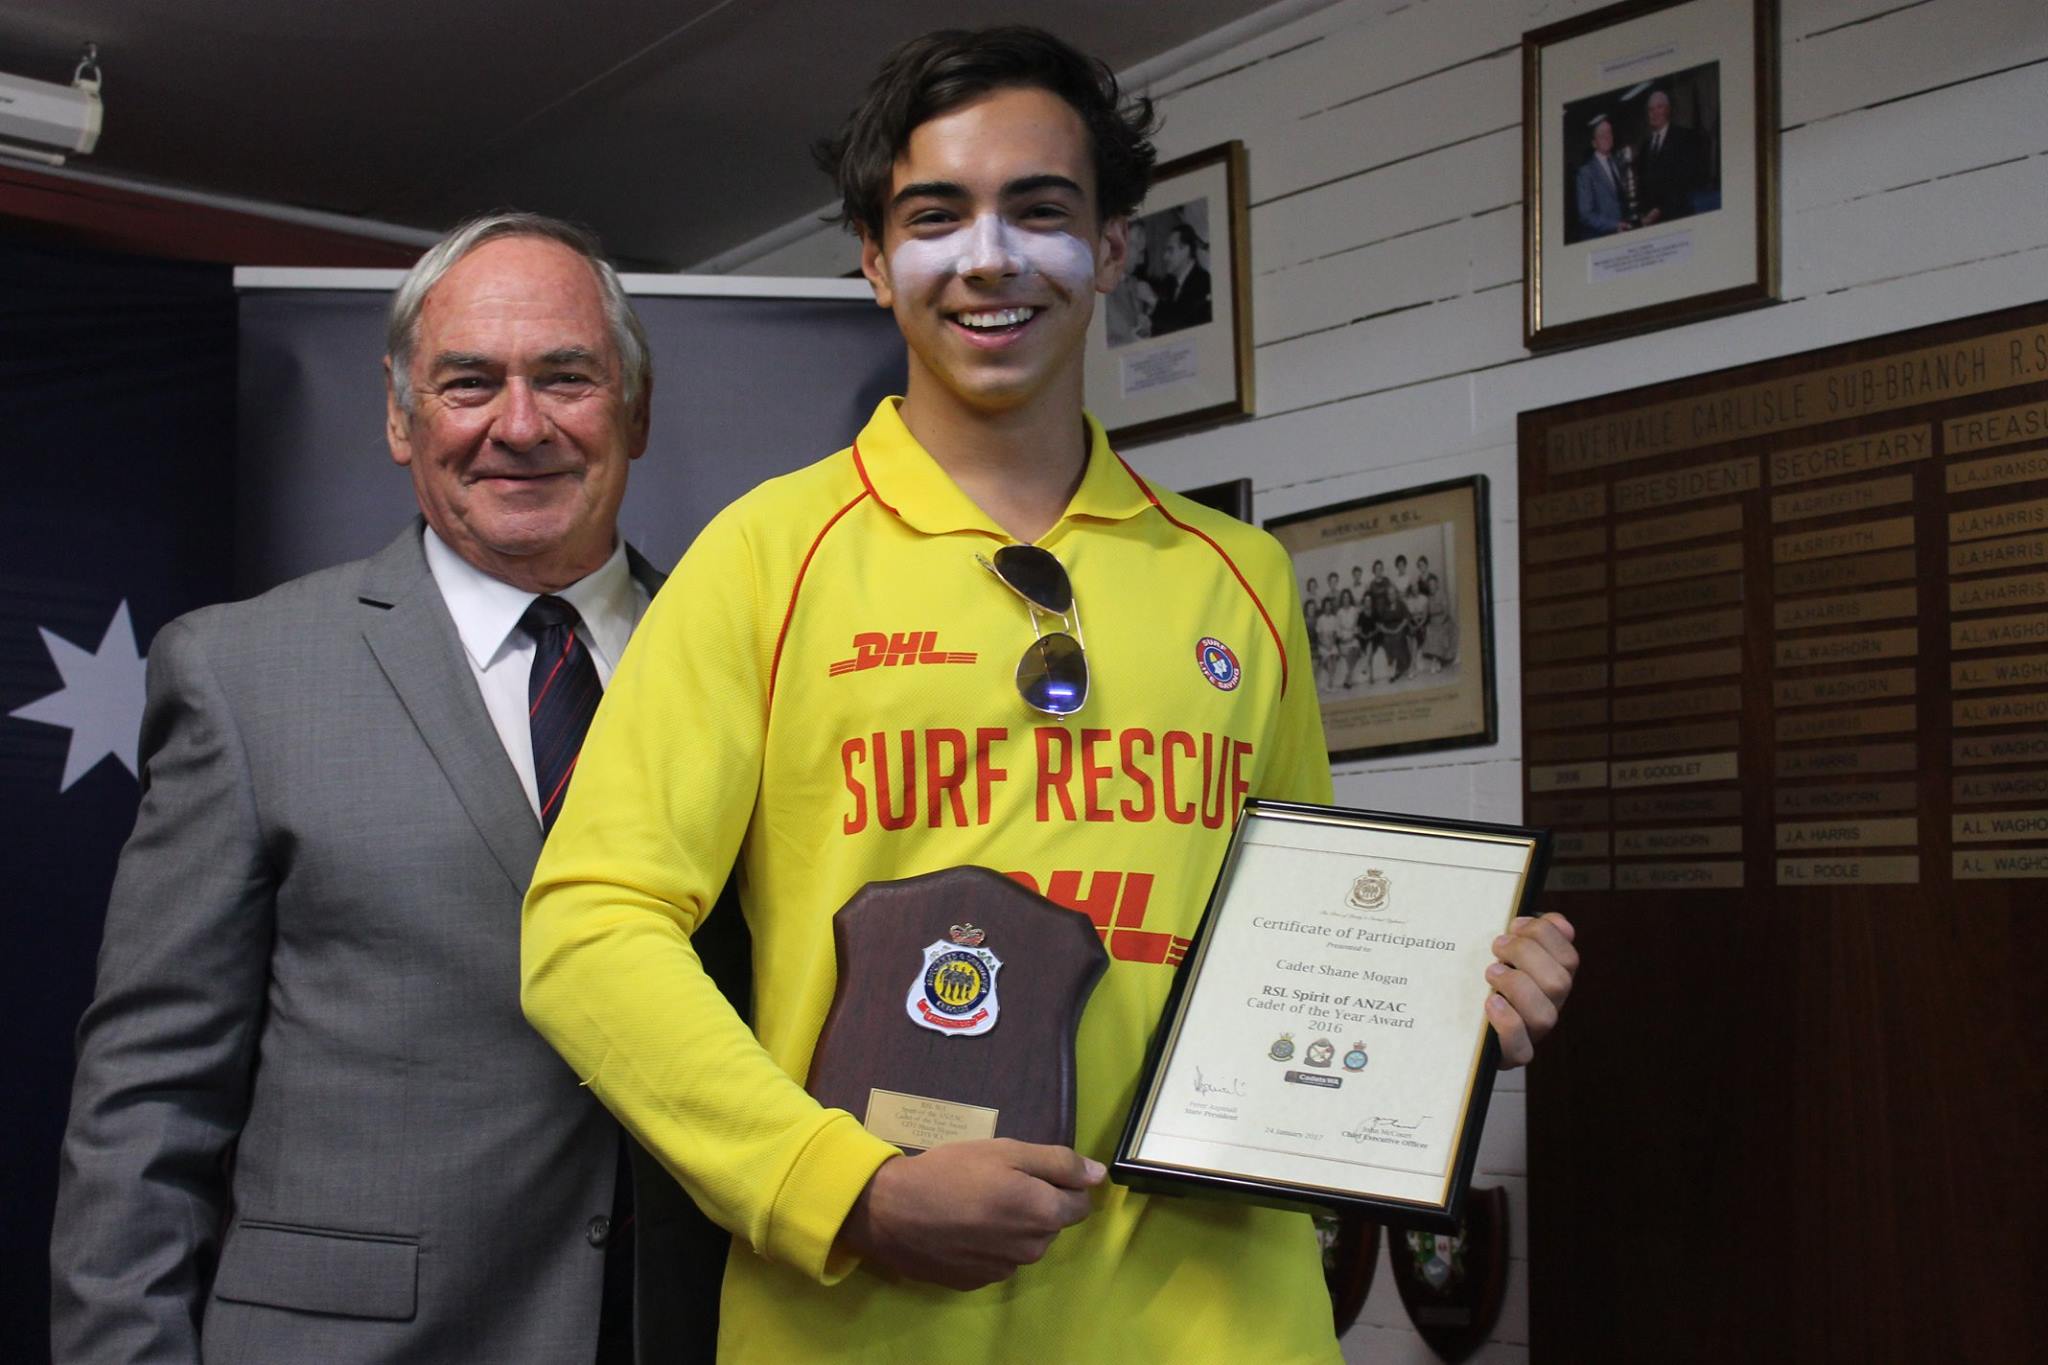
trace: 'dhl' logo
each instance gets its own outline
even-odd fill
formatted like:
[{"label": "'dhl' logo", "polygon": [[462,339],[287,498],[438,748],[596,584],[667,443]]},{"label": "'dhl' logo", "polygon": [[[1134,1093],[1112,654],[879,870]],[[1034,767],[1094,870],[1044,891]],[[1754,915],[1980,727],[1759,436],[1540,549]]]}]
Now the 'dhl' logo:
[{"label": "'dhl' logo", "polygon": [[977,653],[944,651],[937,649],[937,631],[914,631],[891,634],[880,632],[860,632],[852,639],[853,657],[833,662],[828,666],[829,677],[885,666],[928,664],[973,664]]}]

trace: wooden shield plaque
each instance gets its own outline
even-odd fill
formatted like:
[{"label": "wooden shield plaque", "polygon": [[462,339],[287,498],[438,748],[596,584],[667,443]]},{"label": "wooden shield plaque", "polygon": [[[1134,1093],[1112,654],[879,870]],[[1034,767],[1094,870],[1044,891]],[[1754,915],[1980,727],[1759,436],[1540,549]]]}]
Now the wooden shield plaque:
[{"label": "wooden shield plaque", "polygon": [[1441,1359],[1455,1365],[1484,1345],[1498,1319],[1504,1298],[1508,1265],[1508,1209],[1505,1189],[1498,1187],[1471,1189],[1462,1224],[1456,1234],[1396,1230],[1390,1233],[1390,1254],[1396,1287],[1418,1334]]},{"label": "wooden shield plaque", "polygon": [[1075,1128],[1075,1040],[1081,1013],[1108,960],[1092,922],[1085,914],[1059,906],[990,869],[963,867],[864,887],[834,917],[838,980],[806,1086],[821,1103],[850,1111],[874,1134],[913,1152],[956,1141],[995,1137],[1071,1147]]}]

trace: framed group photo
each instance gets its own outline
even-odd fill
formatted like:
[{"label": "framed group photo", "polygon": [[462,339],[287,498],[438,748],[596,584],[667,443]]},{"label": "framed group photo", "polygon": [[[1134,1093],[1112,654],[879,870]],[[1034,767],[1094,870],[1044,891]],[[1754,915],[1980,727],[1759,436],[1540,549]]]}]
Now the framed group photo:
[{"label": "framed group photo", "polygon": [[1776,0],[1631,0],[1524,34],[1525,344],[1534,349],[1636,332],[1770,302],[1778,290]]},{"label": "framed group photo", "polygon": [[1332,762],[1493,743],[1498,738],[1493,636],[1487,479],[1476,475],[1266,520],[1265,525],[1293,559],[1312,651],[1312,673]]},{"label": "framed group photo", "polygon": [[1254,410],[1246,161],[1242,143],[1231,141],[1159,167],[1146,201],[1131,218],[1126,274],[1115,290],[1098,300],[1086,353],[1086,403],[1118,447],[1248,415]]}]

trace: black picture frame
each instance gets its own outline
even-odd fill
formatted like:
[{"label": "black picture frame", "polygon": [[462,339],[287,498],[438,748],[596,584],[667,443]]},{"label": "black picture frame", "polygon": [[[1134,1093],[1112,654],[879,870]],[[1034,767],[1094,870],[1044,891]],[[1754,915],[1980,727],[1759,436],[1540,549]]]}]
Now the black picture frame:
[{"label": "black picture frame", "polygon": [[[1341,585],[1327,596],[1341,614],[1350,570],[1432,544],[1438,545],[1437,577],[1453,571],[1435,655],[1429,653],[1428,612],[1439,609],[1425,593],[1423,629],[1411,645],[1412,664],[1405,666],[1388,651],[1392,692],[1375,694],[1376,680],[1357,686],[1357,664],[1363,662],[1368,680],[1375,678],[1376,648],[1384,650],[1397,627],[1390,612],[1375,613],[1379,636],[1361,640],[1356,661],[1341,638],[1331,645],[1322,618],[1329,608],[1302,606],[1309,627],[1312,662],[1331,763],[1493,744],[1499,740],[1488,478],[1477,474],[1375,495],[1267,519],[1263,525],[1291,552],[1299,580],[1305,570],[1323,578],[1334,568]],[[1342,682],[1331,676],[1327,658],[1334,648],[1346,670]],[[1448,659],[1442,653],[1444,632],[1452,640]],[[1397,589],[1404,603],[1412,601],[1403,583]],[[1350,610],[1364,612],[1366,603],[1354,600]]]},{"label": "black picture frame", "polygon": [[[1532,915],[1546,875],[1550,853],[1549,831],[1535,828],[1253,798],[1247,801],[1187,954],[1180,965],[1147,1052],[1135,1098],[1111,1166],[1111,1179],[1139,1191],[1226,1199],[1271,1207],[1356,1215],[1393,1227],[1454,1232],[1462,1218],[1499,1064],[1498,1038],[1481,1016],[1476,1061],[1468,1078],[1463,1116],[1449,1164],[1445,1195],[1441,1201],[1417,1201],[1294,1183],[1218,1169],[1196,1169],[1142,1158],[1139,1152],[1195,986],[1207,960],[1207,948],[1228,893],[1248,823],[1261,815],[1354,822],[1443,835],[1526,843],[1529,851],[1511,914],[1503,916],[1503,927],[1516,916]],[[1475,976],[1474,992],[1484,995],[1484,978]]]},{"label": "black picture frame", "polygon": [[1182,496],[1248,524],[1254,524],[1253,507],[1254,496],[1252,481],[1247,477],[1241,477],[1181,491]]}]

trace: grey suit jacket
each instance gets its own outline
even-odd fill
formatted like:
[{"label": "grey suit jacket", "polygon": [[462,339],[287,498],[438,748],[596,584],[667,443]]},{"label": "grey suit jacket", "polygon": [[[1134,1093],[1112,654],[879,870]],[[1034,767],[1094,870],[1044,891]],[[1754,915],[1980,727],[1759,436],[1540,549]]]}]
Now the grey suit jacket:
[{"label": "grey suit jacket", "polygon": [[[589,1234],[611,1207],[618,1127],[519,1013],[519,910],[543,834],[497,737],[425,560],[417,521],[377,556],[299,579],[251,601],[201,610],[167,625],[149,655],[142,805],[109,904],[96,997],[84,1019],[53,1237],[53,1346],[59,1362],[571,1362],[593,1357],[604,1255]],[[661,577],[635,553],[632,572],[652,592]]]},{"label": "grey suit jacket", "polygon": [[[1588,234],[1610,234],[1616,232],[1621,223],[1622,207],[1619,190],[1609,171],[1602,168],[1596,157],[1589,156],[1578,170],[1576,181],[1576,204],[1579,221]],[[1620,167],[1611,163],[1613,175],[1620,175]]]}]

